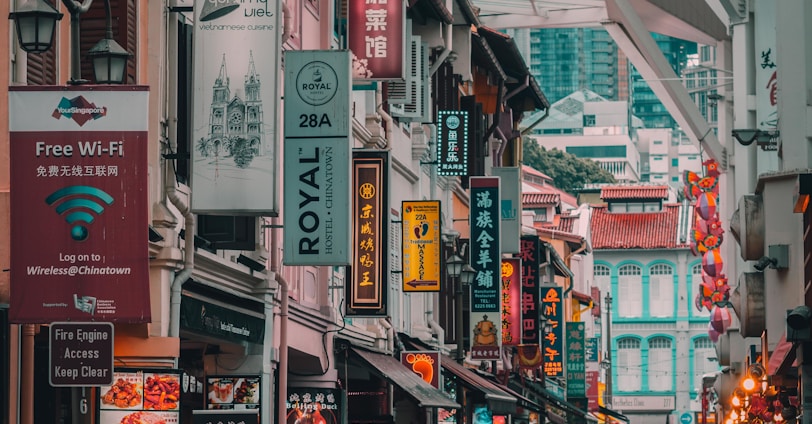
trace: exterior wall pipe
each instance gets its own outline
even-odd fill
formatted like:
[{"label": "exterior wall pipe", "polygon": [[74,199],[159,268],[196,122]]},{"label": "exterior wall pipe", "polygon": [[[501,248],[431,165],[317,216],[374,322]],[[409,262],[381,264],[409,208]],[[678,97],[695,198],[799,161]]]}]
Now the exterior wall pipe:
[{"label": "exterior wall pipe", "polygon": [[543,116],[542,116],[527,127],[521,131],[521,136],[524,136],[528,134],[535,127],[549,117],[550,107],[547,107]]},{"label": "exterior wall pipe", "polygon": [[282,36],[280,42],[280,47],[289,40],[292,36],[292,20],[290,8],[288,5],[288,1],[284,1],[282,4],[283,12],[283,29]]},{"label": "exterior wall pipe", "polygon": [[393,118],[385,111],[383,103],[383,99],[382,88],[377,90],[376,91],[376,111],[384,122],[385,137],[386,143],[385,149],[389,148],[389,144],[391,141],[391,134],[393,123]]},{"label": "exterior wall pipe", "polygon": [[444,62],[449,55],[452,50],[452,41],[453,37],[452,24],[444,24],[445,36],[443,50],[435,61],[430,68],[429,77],[433,76]]},{"label": "exterior wall pipe", "polygon": [[174,184],[176,180],[171,169],[167,169],[167,173],[173,177],[167,178],[166,191],[167,197],[174,206],[180,211],[184,218],[185,230],[185,237],[184,266],[182,270],[175,275],[170,287],[170,318],[169,337],[179,337],[181,296],[181,290],[183,285],[192,275],[194,268],[194,250],[195,218],[189,206],[185,204],[178,196]]},{"label": "exterior wall pipe", "polygon": [[495,112],[493,116],[493,122],[484,136],[483,142],[487,143],[489,139],[498,126],[500,120],[501,114],[501,106],[503,101],[503,97],[502,93],[504,89],[504,85],[505,81],[500,79],[498,83],[497,97],[496,102],[496,108]]},{"label": "exterior wall pipe", "polygon": [[[279,338],[279,357],[277,369],[278,376],[277,399],[277,423],[282,423],[286,422],[286,396],[288,389],[288,326],[289,304],[289,284],[280,272],[278,239],[274,233],[271,238],[270,257],[270,263],[269,268],[272,274],[276,276],[276,280],[279,285],[280,306],[279,321],[280,319]],[[281,224],[278,217],[273,217],[272,222],[274,228],[281,228]]]}]

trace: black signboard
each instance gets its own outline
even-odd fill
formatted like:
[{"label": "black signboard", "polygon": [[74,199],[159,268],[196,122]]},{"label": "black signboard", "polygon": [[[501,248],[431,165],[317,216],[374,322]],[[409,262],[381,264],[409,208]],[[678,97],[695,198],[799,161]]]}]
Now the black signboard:
[{"label": "black signboard", "polygon": [[53,322],[49,328],[50,353],[49,370],[50,385],[57,387],[69,387],[109,385],[113,380],[114,332],[112,323],[94,322]]},{"label": "black signboard", "polygon": [[437,174],[445,176],[468,176],[468,111],[442,110],[438,112],[437,139],[438,139],[437,148]]},{"label": "black signboard", "polygon": [[190,293],[190,295],[183,294],[181,305],[181,328],[231,341],[240,343],[244,342],[261,343],[264,337],[264,318],[241,312],[235,308],[230,308],[199,299],[195,295]]},{"label": "black signboard", "polygon": [[255,424],[259,423],[259,411],[255,409],[256,410],[193,410],[193,424],[221,424],[225,423],[242,424]]}]

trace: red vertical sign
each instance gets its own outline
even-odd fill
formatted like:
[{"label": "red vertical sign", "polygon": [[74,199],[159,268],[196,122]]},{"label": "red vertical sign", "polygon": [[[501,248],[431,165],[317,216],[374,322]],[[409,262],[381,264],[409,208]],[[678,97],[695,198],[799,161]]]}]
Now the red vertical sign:
[{"label": "red vertical sign", "polygon": [[150,322],[148,259],[148,199],[147,138],[148,92],[146,87],[97,87],[92,91],[76,87],[11,87],[9,94],[10,150],[11,216],[11,321],[17,323],[48,323],[54,321],[101,321],[139,323]]},{"label": "red vertical sign", "polygon": [[502,344],[506,346],[515,346],[521,344],[522,335],[521,294],[521,260],[517,258],[502,258],[502,265],[501,286],[502,308]]},{"label": "red vertical sign", "polygon": [[389,79],[404,79],[404,27],[405,17],[404,2],[400,0],[349,0],[347,29],[348,37],[348,44],[353,56],[353,78],[384,80]]}]

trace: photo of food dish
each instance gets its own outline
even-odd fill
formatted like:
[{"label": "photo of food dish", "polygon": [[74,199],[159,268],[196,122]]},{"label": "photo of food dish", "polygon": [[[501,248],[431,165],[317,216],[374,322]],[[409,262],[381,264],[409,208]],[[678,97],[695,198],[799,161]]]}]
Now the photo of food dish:
[{"label": "photo of food dish", "polygon": [[157,414],[149,412],[141,411],[137,411],[129,414],[125,416],[120,420],[120,424],[166,424],[166,420],[161,416]]},{"label": "photo of food dish", "polygon": [[140,383],[140,379],[130,378],[126,377],[118,377],[114,383],[106,389],[102,388],[102,394],[101,398],[102,408],[133,409],[140,409],[142,404],[142,388]]},{"label": "photo of food dish", "polygon": [[217,404],[222,403],[232,403],[234,400],[234,380],[230,378],[220,378],[211,380],[210,379],[208,397],[209,403],[213,403]]},{"label": "photo of food dish", "polygon": [[178,375],[170,374],[154,374],[146,374],[143,391],[144,397],[144,410],[156,410],[160,411],[171,410],[177,410],[179,406],[180,392],[180,384]]},{"label": "photo of food dish", "polygon": [[252,404],[259,403],[259,380],[256,378],[239,378],[235,386],[233,403],[246,404]]}]

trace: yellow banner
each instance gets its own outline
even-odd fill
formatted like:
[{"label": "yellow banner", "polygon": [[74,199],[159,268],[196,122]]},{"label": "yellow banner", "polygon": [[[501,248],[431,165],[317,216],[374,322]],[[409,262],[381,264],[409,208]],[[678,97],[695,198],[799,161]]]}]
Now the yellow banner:
[{"label": "yellow banner", "polygon": [[402,206],[402,250],[403,292],[438,292],[440,288],[441,217],[439,201],[403,201]]}]

